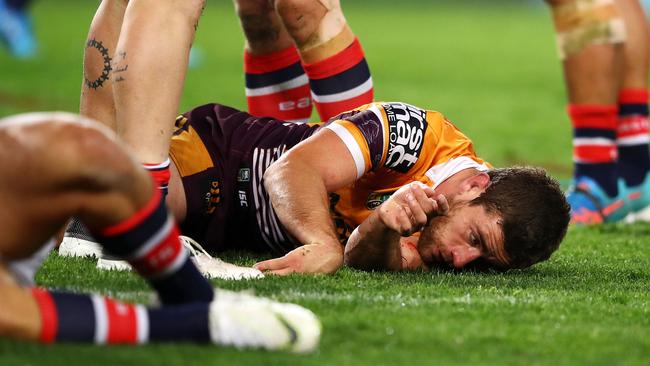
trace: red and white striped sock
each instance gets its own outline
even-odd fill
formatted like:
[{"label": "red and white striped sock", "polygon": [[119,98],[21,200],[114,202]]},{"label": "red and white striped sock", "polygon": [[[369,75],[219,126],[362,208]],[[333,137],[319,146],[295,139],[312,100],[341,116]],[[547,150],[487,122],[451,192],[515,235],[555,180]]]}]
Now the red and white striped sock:
[{"label": "red and white striped sock", "polygon": [[189,257],[187,250],[180,243],[178,229],[172,217],[167,211],[165,202],[160,191],[155,190],[149,202],[127,219],[114,225],[97,230],[92,230],[93,235],[108,253],[128,261],[140,275],[144,277],[157,291],[162,302],[166,304],[174,304],[193,301],[210,301],[213,296],[213,289],[207,280],[203,277]]},{"label": "red and white striped sock", "polygon": [[586,176],[596,181],[609,196],[614,198],[618,193],[617,153],[616,138],[617,115],[618,107],[608,105],[569,105],[568,111],[573,127],[573,141],[575,170],[574,174],[577,180],[582,176]]},{"label": "red and white striped sock", "polygon": [[258,116],[267,116],[286,121],[302,123],[308,122],[312,112],[312,105],[308,79],[300,63],[300,57],[294,45],[283,50],[274,53],[262,55],[255,55],[245,52],[244,61],[246,92],[247,101],[250,114]]},{"label": "red and white striped sock", "polygon": [[312,98],[322,121],[325,121],[343,112],[365,104],[371,103],[374,97],[373,90],[373,84],[368,65],[365,59],[364,53],[359,40],[355,38],[352,44],[340,52],[324,60],[309,64],[303,64],[304,69],[308,76],[312,93]]},{"label": "red and white striped sock", "polygon": [[166,160],[160,163],[144,163],[142,164],[145,169],[150,172],[158,188],[160,189],[164,196],[166,196],[168,191],[168,186],[170,178],[170,160],[168,157]]},{"label": "red and white striped sock", "polygon": [[618,166],[620,174],[628,185],[634,187],[643,183],[650,169],[650,155],[648,130],[648,102],[649,94],[648,89],[624,89],[619,94],[619,115],[617,129],[617,144],[619,152],[619,157]]},{"label": "red and white striped sock", "polygon": [[195,303],[179,306],[156,308],[147,308],[143,305],[123,303],[100,295],[75,294],[50,291],[34,288],[31,293],[38,306],[41,322],[40,341],[44,343],[63,342],[79,342],[101,344],[143,344],[152,341],[186,341],[209,342],[208,303]]}]

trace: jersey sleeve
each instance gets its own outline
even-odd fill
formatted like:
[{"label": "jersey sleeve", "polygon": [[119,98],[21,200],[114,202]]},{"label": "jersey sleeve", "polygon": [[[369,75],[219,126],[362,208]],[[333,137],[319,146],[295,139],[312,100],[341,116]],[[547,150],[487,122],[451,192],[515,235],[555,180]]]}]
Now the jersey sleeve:
[{"label": "jersey sleeve", "polygon": [[369,171],[375,171],[382,167],[402,173],[409,171],[418,161],[424,146],[426,132],[428,127],[427,112],[419,108],[403,103],[372,103],[342,114],[324,125],[339,136],[345,144],[352,155],[356,165],[358,178]]}]

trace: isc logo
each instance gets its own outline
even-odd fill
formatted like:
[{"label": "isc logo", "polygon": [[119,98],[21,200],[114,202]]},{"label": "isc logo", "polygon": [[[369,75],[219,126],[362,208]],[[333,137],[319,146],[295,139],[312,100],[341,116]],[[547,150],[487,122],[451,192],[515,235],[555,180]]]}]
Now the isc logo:
[{"label": "isc logo", "polygon": [[284,101],[279,103],[278,106],[280,111],[288,111],[298,109],[307,108],[311,107],[311,98],[307,97],[303,97],[305,98],[301,98],[296,101]]}]

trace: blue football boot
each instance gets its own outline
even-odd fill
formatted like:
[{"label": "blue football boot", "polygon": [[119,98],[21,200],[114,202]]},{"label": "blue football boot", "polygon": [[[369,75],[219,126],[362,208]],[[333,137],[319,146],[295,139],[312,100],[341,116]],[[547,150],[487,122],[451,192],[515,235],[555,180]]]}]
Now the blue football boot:
[{"label": "blue football boot", "polygon": [[649,172],[642,183],[637,186],[627,188],[627,195],[626,199],[629,203],[630,212],[625,219],[625,222],[630,223],[638,221],[650,222],[650,172]]},{"label": "blue football boot", "polygon": [[592,179],[586,176],[582,176],[577,178],[567,192],[567,200],[571,207],[571,223],[579,225],[594,225],[609,222],[614,222],[623,220],[629,212],[629,206],[626,200],[627,193],[625,185],[621,178],[618,182],[618,193],[616,197],[611,197]]}]

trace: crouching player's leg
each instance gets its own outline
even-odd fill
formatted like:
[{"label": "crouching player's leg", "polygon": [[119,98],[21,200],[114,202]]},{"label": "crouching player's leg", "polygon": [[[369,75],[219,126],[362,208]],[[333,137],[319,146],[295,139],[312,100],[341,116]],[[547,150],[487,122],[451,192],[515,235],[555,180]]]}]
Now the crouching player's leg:
[{"label": "crouching player's leg", "polygon": [[[0,159],[8,164],[0,173],[0,199],[2,203],[3,236],[0,242],[0,335],[14,338],[46,342],[65,341],[108,343],[143,343],[151,341],[184,341],[207,342],[245,347],[288,348],[299,351],[312,349],[316,345],[320,330],[318,321],[308,310],[289,304],[280,304],[250,296],[215,293],[193,264],[179,241],[176,227],[166,210],[161,194],[154,186],[152,179],[119,145],[108,130],[103,131],[93,122],[83,121],[75,115],[50,113],[18,116],[0,121]],[[99,239],[106,250],[128,260],[158,293],[163,304],[161,308],[147,308],[141,305],[124,304],[98,295],[73,294],[21,287],[16,278],[29,287],[29,278],[20,275],[20,265],[34,265],[24,259],[39,251],[72,215],[79,217]]]}]

